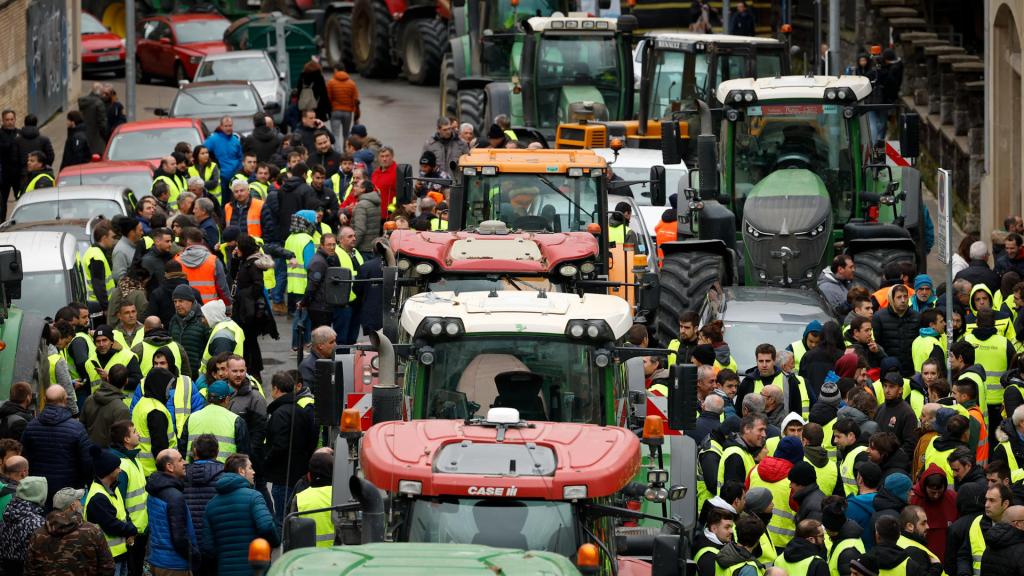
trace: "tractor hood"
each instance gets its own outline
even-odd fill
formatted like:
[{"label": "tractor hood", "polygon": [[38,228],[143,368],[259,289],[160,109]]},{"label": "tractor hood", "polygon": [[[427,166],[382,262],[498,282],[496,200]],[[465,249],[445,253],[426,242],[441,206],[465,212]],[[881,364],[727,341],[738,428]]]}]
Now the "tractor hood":
[{"label": "tractor hood", "polygon": [[403,230],[393,232],[390,241],[398,259],[428,260],[446,271],[461,272],[501,272],[546,274],[561,263],[597,258],[599,247],[595,237],[588,233],[550,233],[538,234],[528,233],[482,234],[471,232],[420,232]]},{"label": "tractor hood", "polygon": [[832,226],[832,208],[827,189],[823,181],[811,171],[802,169],[783,169],[772,173],[754,186],[747,198],[743,208],[743,236],[749,263],[759,283],[780,286],[803,285],[812,283],[827,246]]}]

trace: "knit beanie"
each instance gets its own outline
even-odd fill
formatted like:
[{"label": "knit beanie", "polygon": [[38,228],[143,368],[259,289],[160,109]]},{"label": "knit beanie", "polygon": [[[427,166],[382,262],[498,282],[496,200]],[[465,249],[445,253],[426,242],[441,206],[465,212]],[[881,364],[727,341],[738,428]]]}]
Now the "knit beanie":
[{"label": "knit beanie", "polygon": [[172,300],[180,300],[184,301],[195,302],[195,297],[192,289],[187,283],[176,286],[172,293]]},{"label": "knit beanie", "polygon": [[933,283],[930,277],[926,274],[920,274],[915,277],[914,284],[914,289],[917,290],[923,286],[927,286],[932,287]]},{"label": "knit beanie", "polygon": [[112,452],[95,445],[90,447],[90,454],[92,458],[94,475],[98,478],[104,478],[120,466],[120,459]]},{"label": "knit beanie", "polygon": [[781,439],[774,453],[774,457],[783,459],[795,464],[803,460],[804,452],[801,440],[795,437],[789,436]]},{"label": "knit beanie", "polygon": [[825,404],[828,404],[834,406],[838,406],[840,401],[840,396],[839,389],[836,383],[826,381],[822,386],[820,391],[819,400]]},{"label": "knit beanie", "polygon": [[827,503],[822,506],[822,523],[826,529],[831,532],[838,532],[846,522],[846,500],[838,499]]},{"label": "knit beanie", "polygon": [[809,486],[816,483],[816,472],[813,466],[805,461],[800,461],[793,466],[788,475],[789,482],[803,486]]},{"label": "knit beanie", "polygon": [[885,489],[904,503],[908,502],[909,495],[912,485],[910,478],[906,474],[900,473],[893,473],[884,478],[884,485]]},{"label": "knit beanie", "polygon": [[855,375],[859,361],[856,353],[851,352],[842,355],[836,362],[834,366],[835,373],[841,378],[853,378]]},{"label": "knit beanie", "polygon": [[[703,344],[695,347],[692,353],[692,357],[694,358],[703,365],[713,365],[716,359],[715,351],[712,345],[708,344]],[[683,359],[684,361],[688,361],[690,359]]]},{"label": "knit beanie", "polygon": [[763,511],[772,501],[773,497],[771,492],[767,489],[763,487],[756,487],[749,490],[746,494],[744,499],[745,503],[744,508],[756,512]]}]

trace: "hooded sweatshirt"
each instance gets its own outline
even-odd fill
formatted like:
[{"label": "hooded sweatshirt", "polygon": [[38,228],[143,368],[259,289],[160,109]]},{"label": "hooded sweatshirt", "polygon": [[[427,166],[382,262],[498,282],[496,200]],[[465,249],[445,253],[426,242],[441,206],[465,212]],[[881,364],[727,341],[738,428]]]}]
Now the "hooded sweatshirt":
[{"label": "hooded sweatshirt", "polygon": [[[946,476],[943,470],[933,463],[925,470],[913,488],[910,499],[910,504],[922,507],[927,515],[929,527],[926,537],[927,541],[927,547],[931,550],[942,560],[945,556],[945,549],[949,526],[957,519],[956,493],[949,489],[946,483]],[[931,476],[940,477],[946,487],[941,498],[937,501],[929,500],[924,482]]]},{"label": "hooded sweatshirt", "polygon": [[96,391],[88,397],[83,408],[81,419],[89,433],[90,440],[99,446],[106,447],[110,446],[110,426],[119,420],[130,419],[130,412],[128,407],[124,405],[123,401],[125,397],[124,391],[104,381]]},{"label": "hooded sweatshirt", "polygon": [[[193,245],[188,247],[178,256],[183,268],[196,269],[200,267],[212,254],[208,248],[204,245]],[[231,303],[229,288],[225,269],[222,262],[215,257],[215,284],[217,292],[217,296],[227,304]]]},{"label": "hooded sweatshirt", "polygon": [[[167,434],[168,426],[168,417],[158,410],[154,409],[149,411],[146,418],[151,440],[152,452],[154,458],[163,450],[169,448],[169,439]],[[147,376],[142,386],[145,397],[152,398],[165,405],[167,401],[167,391],[168,383],[173,374],[166,370],[153,368]]]},{"label": "hooded sweatshirt", "polygon": [[798,563],[812,557],[816,557],[809,565],[803,576],[829,576],[829,572],[828,565],[824,557],[826,553],[820,548],[804,538],[793,538],[786,546],[780,555],[787,563],[793,564]]},{"label": "hooded sweatshirt", "polygon": [[947,553],[944,558],[943,565],[946,574],[952,575],[959,574],[957,567],[957,552],[967,538],[970,526],[976,517],[984,513],[984,504],[986,489],[984,485],[972,483],[963,486],[957,490],[957,512],[958,518],[949,526],[946,549]]},{"label": "hooded sweatshirt", "polygon": [[751,566],[745,567],[734,573],[734,576],[753,576],[757,574],[763,573],[763,568],[750,551],[734,542],[729,542],[720,550],[716,558],[715,563],[724,570],[736,565],[748,562],[753,562],[757,564],[757,569]]},{"label": "hooded sweatshirt", "polygon": [[875,525],[878,519],[883,516],[889,516],[898,517],[902,510],[907,504],[911,487],[909,476],[902,474],[892,474],[884,479],[877,495],[873,502],[873,506],[875,511],[871,518],[869,527],[865,531],[864,537],[866,547],[871,549],[875,544]]}]

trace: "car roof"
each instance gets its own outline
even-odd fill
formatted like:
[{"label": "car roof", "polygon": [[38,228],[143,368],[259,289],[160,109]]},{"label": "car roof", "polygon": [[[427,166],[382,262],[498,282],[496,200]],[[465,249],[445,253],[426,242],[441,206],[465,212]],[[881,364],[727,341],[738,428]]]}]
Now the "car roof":
[{"label": "car roof", "polygon": [[671,40],[683,43],[698,43],[696,42],[727,44],[748,44],[771,45],[783,45],[780,41],[774,38],[751,36],[744,36],[724,34],[704,34],[681,30],[660,30],[647,32],[643,37],[664,40]]},{"label": "car roof", "polygon": [[688,168],[685,163],[681,161],[677,164],[663,164],[662,150],[639,148],[624,148],[620,150],[617,159],[612,149],[608,148],[595,148],[594,151],[608,162],[608,166],[614,171],[615,167],[632,168],[642,168],[649,169],[653,165],[663,165],[666,170],[680,170],[685,172]]},{"label": "car roof", "polygon": [[206,89],[222,87],[247,87],[251,85],[249,81],[245,80],[213,80],[209,81],[192,82],[179,88],[179,91],[188,91],[192,89]]},{"label": "car roof", "polygon": [[115,133],[139,131],[146,131],[166,129],[171,128],[194,127],[199,129],[200,120],[189,118],[157,118],[159,119],[141,120],[122,124],[117,127]]},{"label": "car roof", "polygon": [[815,293],[804,288],[750,287],[728,287],[724,289],[725,297],[725,310],[721,318],[726,322],[738,322],[805,325],[811,320],[831,317],[825,302]]},{"label": "car roof", "polygon": [[52,188],[37,189],[30,194],[25,195],[17,201],[16,206],[55,201],[59,198],[62,202],[77,199],[109,199],[121,202],[124,193],[128,191],[128,187],[112,185],[69,185]]},{"label": "car roof", "polygon": [[12,245],[22,252],[22,263],[23,271],[27,273],[51,271],[67,269],[75,263],[76,239],[72,234],[63,232],[45,231],[13,231],[11,232],[0,232],[0,245]]},{"label": "car roof", "polygon": [[228,20],[223,16],[216,13],[201,13],[189,13],[167,14],[155,16],[146,19],[146,20],[161,19],[167,20],[173,23],[186,21],[209,20]]},{"label": "car roof", "polygon": [[205,61],[225,60],[235,59],[258,58],[266,58],[267,56],[263,50],[234,50],[221,53],[208,54],[204,58]]}]

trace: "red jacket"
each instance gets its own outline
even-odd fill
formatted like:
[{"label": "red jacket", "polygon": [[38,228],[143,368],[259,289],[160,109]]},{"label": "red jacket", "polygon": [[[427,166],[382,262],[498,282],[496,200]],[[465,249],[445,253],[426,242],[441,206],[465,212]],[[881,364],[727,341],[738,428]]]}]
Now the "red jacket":
[{"label": "red jacket", "polygon": [[937,555],[940,560],[944,559],[948,528],[958,517],[956,502],[956,493],[947,486],[942,498],[937,501],[929,501],[924,483],[929,476],[938,475],[945,481],[945,472],[933,463],[924,471],[912,490],[909,503],[923,508],[927,516],[929,527],[926,537],[929,549]]},{"label": "red jacket", "polygon": [[381,203],[382,219],[387,219],[389,211],[388,207],[395,198],[396,192],[397,168],[397,163],[393,162],[389,168],[385,169],[379,167],[374,170],[371,177],[372,182],[381,195]]}]

